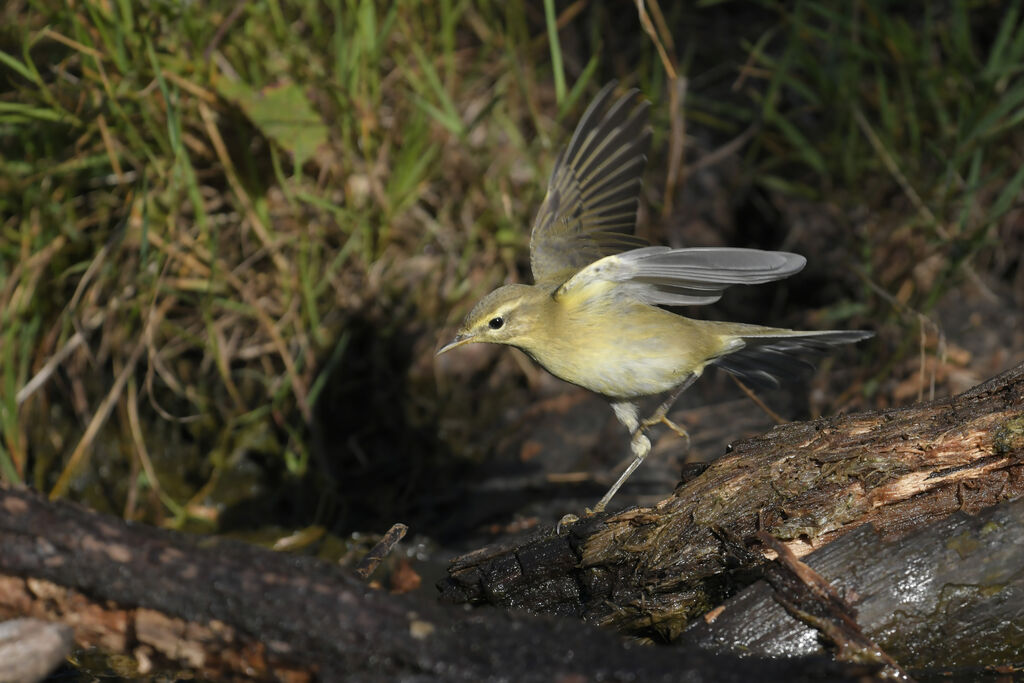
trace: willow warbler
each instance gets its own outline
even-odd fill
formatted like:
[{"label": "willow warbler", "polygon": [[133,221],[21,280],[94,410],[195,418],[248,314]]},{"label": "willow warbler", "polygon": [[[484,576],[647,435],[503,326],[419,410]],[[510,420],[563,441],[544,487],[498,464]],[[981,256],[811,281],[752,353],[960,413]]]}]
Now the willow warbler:
[{"label": "willow warbler", "polygon": [[[665,416],[678,395],[697,379],[708,365],[715,365],[756,387],[773,387],[811,365],[793,354],[824,351],[830,346],[863,340],[872,334],[864,331],[800,331],[747,324],[689,319],[666,310],[661,306],[700,305],[717,301],[728,286],[760,284],[788,277],[802,270],[807,260],[798,254],[735,248],[673,248],[648,245],[633,235],[638,199],[650,136],[647,120],[648,106],[634,89],[612,103],[614,82],[602,88],[555,162],[546,195],[531,229],[530,258],[535,285],[514,284],[501,287],[483,298],[468,314],[453,341],[437,351],[439,355],[464,344],[482,342],[516,346],[557,377],[607,397],[616,416],[630,432],[633,461],[590,512],[600,512],[651,450],[646,429],[662,422],[684,437],[687,432]],[[638,400],[651,396],[666,396],[657,410],[641,420]]]}]

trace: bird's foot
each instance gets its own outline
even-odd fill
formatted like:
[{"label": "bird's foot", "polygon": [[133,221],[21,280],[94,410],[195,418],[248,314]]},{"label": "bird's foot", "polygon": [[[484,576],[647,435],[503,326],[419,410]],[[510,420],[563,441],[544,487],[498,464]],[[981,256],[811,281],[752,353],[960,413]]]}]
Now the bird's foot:
[{"label": "bird's foot", "polygon": [[567,513],[557,522],[555,527],[556,535],[561,535],[572,525],[579,521],[580,517],[572,513]]},{"label": "bird's foot", "polygon": [[689,442],[690,437],[686,428],[677,424],[666,417],[663,416],[661,421],[668,427],[678,436],[684,438]]},{"label": "bird's foot", "polygon": [[[560,519],[556,525],[556,534],[561,535],[567,528],[580,521],[581,517],[572,513],[567,513]],[[588,507],[584,509],[582,518],[589,518],[604,511],[604,506],[599,503],[592,509]]]},{"label": "bird's foot", "polygon": [[664,414],[656,414],[642,421],[639,432],[657,424],[664,424],[678,436],[687,439],[688,442],[690,437],[686,428],[672,421]]}]

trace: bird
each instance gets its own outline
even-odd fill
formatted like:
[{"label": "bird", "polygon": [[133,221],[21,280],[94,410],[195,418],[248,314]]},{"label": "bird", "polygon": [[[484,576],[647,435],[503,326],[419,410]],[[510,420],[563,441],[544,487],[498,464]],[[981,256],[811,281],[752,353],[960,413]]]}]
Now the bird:
[{"label": "bird", "polygon": [[[487,295],[470,310],[452,341],[438,350],[437,356],[472,342],[516,346],[554,376],[603,396],[630,434],[631,463],[587,515],[604,512],[611,499],[651,451],[647,430],[660,422],[688,440],[688,431],[666,417],[675,400],[713,364],[754,388],[772,388],[813,366],[800,355],[823,353],[833,346],[860,341],[873,335],[866,330],[797,330],[688,318],[664,307],[705,305],[718,301],[728,286],[761,284],[793,276],[806,265],[805,257],[793,253],[743,248],[652,246],[634,234],[642,180],[651,139],[648,117],[649,103],[633,88],[615,100],[616,81],[605,85],[585,111],[569,141],[555,160],[545,196],[531,228],[530,261],[534,284],[506,284]],[[650,397],[665,397],[651,415],[641,418],[640,404]],[[579,518],[568,514],[562,522]]]}]

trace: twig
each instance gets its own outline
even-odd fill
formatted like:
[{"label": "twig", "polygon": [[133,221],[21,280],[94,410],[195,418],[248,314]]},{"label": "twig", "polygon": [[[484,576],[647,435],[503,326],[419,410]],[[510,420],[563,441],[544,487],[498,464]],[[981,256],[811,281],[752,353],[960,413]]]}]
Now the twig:
[{"label": "twig", "polygon": [[[682,183],[686,175],[683,168],[686,130],[685,126],[684,105],[688,82],[685,76],[680,76],[674,58],[665,47],[674,48],[671,34],[668,30],[664,17],[656,0],[635,0],[640,21],[644,30],[654,42],[669,80],[669,110],[671,126],[666,181],[663,202],[663,216],[671,215],[673,205],[673,197],[677,186]],[[657,22],[657,28],[646,8],[647,2],[651,7],[651,11]]]},{"label": "twig", "polygon": [[382,561],[404,537],[408,530],[407,524],[396,523],[387,531],[381,539],[367,554],[356,567],[355,572],[361,579],[366,580],[376,569]]},{"label": "twig", "polygon": [[783,418],[771,409],[748,387],[739,379],[733,375],[729,375],[731,378],[743,392],[771,418],[778,424],[784,424],[789,422]]},{"label": "twig", "polygon": [[691,173],[704,168],[714,166],[743,147],[748,142],[753,138],[760,128],[760,123],[756,122],[735,138],[702,157],[690,165],[688,172]]},{"label": "twig", "polygon": [[[16,394],[16,404],[21,405],[50,378],[56,369],[77,349],[85,342],[85,336],[82,331],[77,331],[65,344],[62,348],[53,355],[44,365]],[[99,314],[85,324],[86,332],[91,332],[103,322],[105,315]]]},{"label": "twig", "polygon": [[789,546],[763,530],[757,533],[758,539],[777,554],[775,564],[769,566],[765,577],[775,590],[775,598],[792,616],[814,628],[837,647],[836,660],[856,663],[875,662],[886,665],[888,677],[903,681],[912,681],[893,658],[872,640],[864,634],[856,620],[854,610],[829,582],[795,555]]}]

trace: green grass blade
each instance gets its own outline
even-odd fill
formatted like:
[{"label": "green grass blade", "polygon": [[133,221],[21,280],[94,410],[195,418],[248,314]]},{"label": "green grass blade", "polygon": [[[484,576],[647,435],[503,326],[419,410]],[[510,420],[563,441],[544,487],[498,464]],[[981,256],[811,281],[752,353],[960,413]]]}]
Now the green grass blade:
[{"label": "green grass blade", "polygon": [[4,51],[0,51],[0,63],[6,66],[20,75],[28,81],[36,82],[35,73],[23,63]]},{"label": "green grass blade", "polygon": [[560,46],[554,0],[544,0],[545,17],[549,46],[552,62],[552,68],[555,85],[556,101],[561,107],[566,98],[566,84],[562,56]]}]

